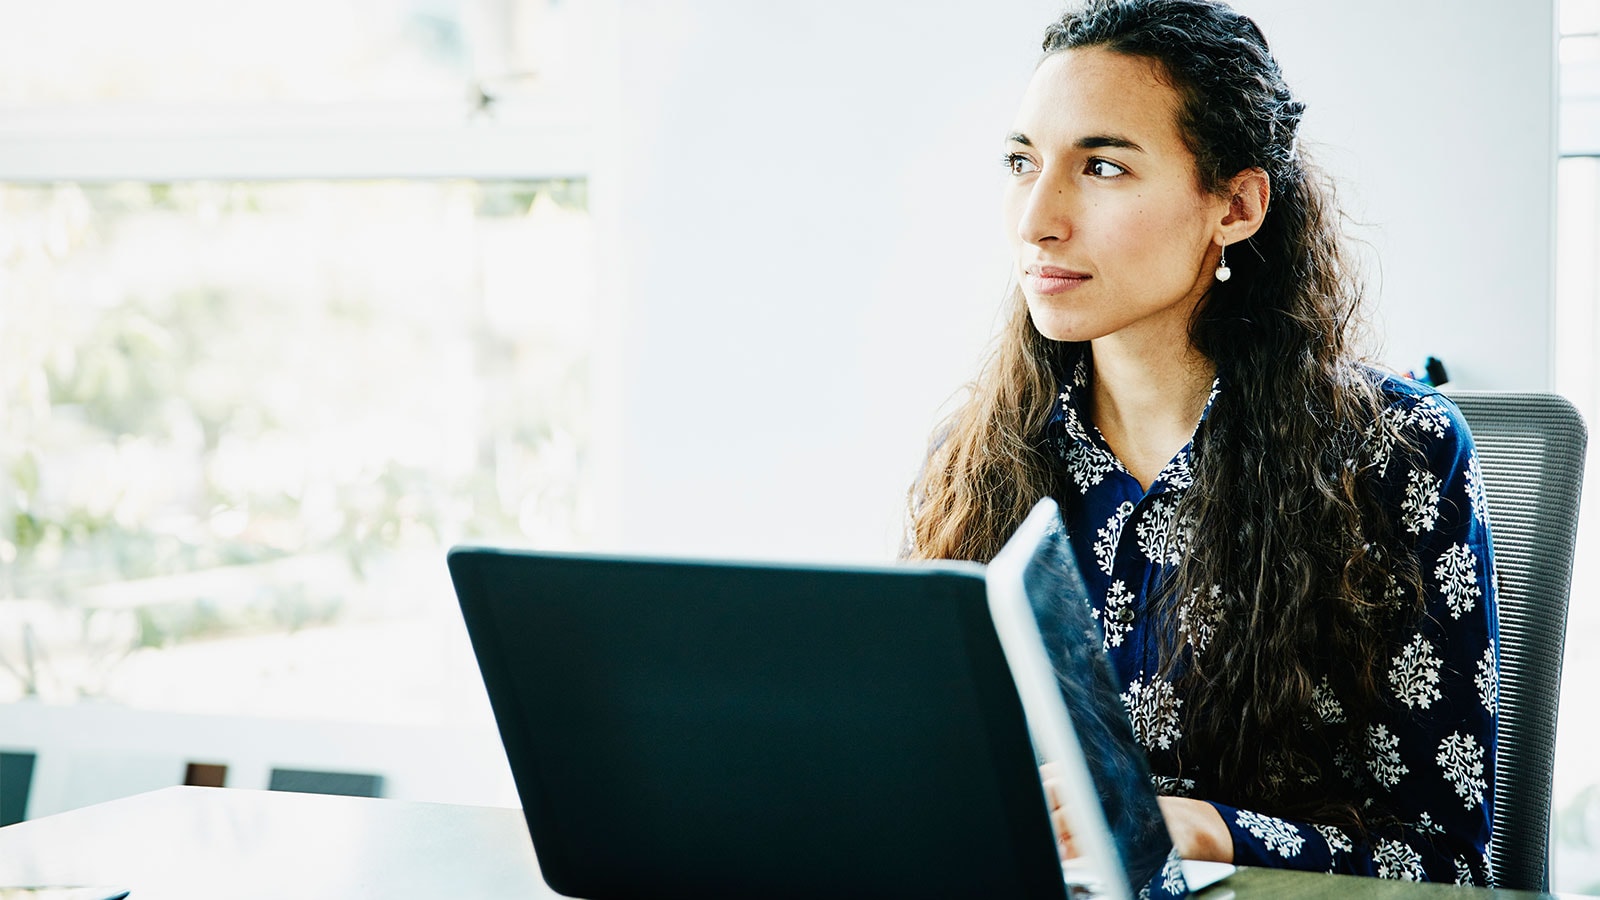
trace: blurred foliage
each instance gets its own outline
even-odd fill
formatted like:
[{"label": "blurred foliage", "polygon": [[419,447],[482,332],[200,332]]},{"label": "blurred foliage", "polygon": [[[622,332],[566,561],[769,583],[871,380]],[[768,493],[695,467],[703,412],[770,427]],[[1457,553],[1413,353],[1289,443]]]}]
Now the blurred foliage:
[{"label": "blurred foliage", "polygon": [[[587,469],[590,248],[584,182],[0,185],[0,428],[0,611],[28,609],[25,627],[0,628],[0,667],[18,677],[22,694],[39,693],[41,660],[91,651],[103,657],[220,634],[301,628],[351,615],[385,615],[385,609],[353,609],[351,589],[396,553],[439,552],[446,543],[477,538],[571,545],[582,535],[581,485]],[[98,648],[71,637],[110,608],[131,620]],[[345,561],[340,579],[280,567],[282,562],[331,558]],[[383,601],[397,610],[426,601],[398,596]],[[41,623],[41,608],[77,626]]]}]

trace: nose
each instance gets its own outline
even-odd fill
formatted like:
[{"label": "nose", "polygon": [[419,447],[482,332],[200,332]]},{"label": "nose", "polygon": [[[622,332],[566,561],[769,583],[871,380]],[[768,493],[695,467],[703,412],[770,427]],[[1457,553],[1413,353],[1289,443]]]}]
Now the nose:
[{"label": "nose", "polygon": [[1054,177],[1046,170],[1029,187],[1017,223],[1017,231],[1020,238],[1028,244],[1036,245],[1069,240],[1076,211],[1077,197],[1071,185],[1064,179]]}]

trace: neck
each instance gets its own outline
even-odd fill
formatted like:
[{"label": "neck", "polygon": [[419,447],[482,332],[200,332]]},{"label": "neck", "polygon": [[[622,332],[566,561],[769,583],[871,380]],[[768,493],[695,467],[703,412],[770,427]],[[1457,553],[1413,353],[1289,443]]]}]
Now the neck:
[{"label": "neck", "polygon": [[1135,336],[1115,335],[1093,342],[1093,420],[1113,451],[1146,490],[1157,474],[1189,440],[1207,401],[1215,375],[1215,365],[1189,343],[1186,332],[1176,338],[1142,340]]},{"label": "neck", "polygon": [[1192,431],[1204,406],[1215,376],[1215,365],[1187,344],[1182,353],[1136,354],[1116,352],[1120,348],[1104,347],[1096,341],[1093,351],[1093,374],[1094,419],[1098,425],[1104,419],[1123,422],[1127,427],[1138,429],[1145,423],[1172,422]]}]

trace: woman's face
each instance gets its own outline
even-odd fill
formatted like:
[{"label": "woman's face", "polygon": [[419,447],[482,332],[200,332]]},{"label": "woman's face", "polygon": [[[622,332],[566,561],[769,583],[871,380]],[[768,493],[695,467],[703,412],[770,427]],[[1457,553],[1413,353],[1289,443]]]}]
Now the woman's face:
[{"label": "woman's face", "polygon": [[1003,207],[1018,278],[1036,329],[1053,340],[1087,341],[1111,336],[1170,344],[1174,334],[1186,335],[1190,316],[1214,276],[1217,254],[1214,242],[1229,202],[1200,191],[1193,157],[1184,144],[1177,125],[1180,96],[1159,78],[1157,63],[1095,47],[1058,52],[1039,65],[1023,99],[1006,151],[1010,170]]}]

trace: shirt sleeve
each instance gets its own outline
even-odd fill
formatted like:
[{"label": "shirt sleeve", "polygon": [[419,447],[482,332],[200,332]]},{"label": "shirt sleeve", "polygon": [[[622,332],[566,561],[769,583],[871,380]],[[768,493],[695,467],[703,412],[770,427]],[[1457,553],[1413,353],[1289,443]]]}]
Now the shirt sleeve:
[{"label": "shirt sleeve", "polygon": [[1336,762],[1363,791],[1364,814],[1376,824],[1361,838],[1331,826],[1297,822],[1214,802],[1232,834],[1236,864],[1319,870],[1400,879],[1492,885],[1490,854],[1498,695],[1498,630],[1492,550],[1482,477],[1469,433],[1455,405],[1441,395],[1428,395],[1395,410],[1420,452],[1414,462],[1398,451],[1379,463],[1395,470],[1383,479],[1394,487],[1397,513],[1404,535],[1414,541],[1425,599],[1424,616],[1399,636],[1398,651],[1378,668],[1381,704],[1368,727],[1363,747]]}]

